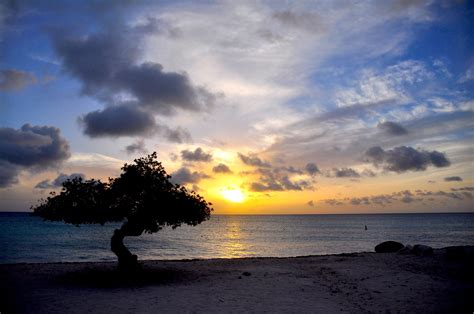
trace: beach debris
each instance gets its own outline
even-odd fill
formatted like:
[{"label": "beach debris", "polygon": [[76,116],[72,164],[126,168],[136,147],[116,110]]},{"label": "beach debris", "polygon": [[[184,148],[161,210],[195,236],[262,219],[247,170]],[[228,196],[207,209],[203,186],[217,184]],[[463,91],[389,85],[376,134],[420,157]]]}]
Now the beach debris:
[{"label": "beach debris", "polygon": [[411,245],[406,245],[406,246],[399,250],[398,253],[401,254],[413,254],[413,246]]},{"label": "beach debris", "polygon": [[421,256],[428,256],[433,255],[433,248],[429,246],[420,244],[417,244],[413,246],[411,245],[407,245],[403,248],[398,251],[399,254],[413,254]]},{"label": "beach debris", "polygon": [[404,245],[401,243],[394,241],[385,241],[375,246],[375,252],[380,253],[388,253],[397,252],[403,248],[404,248]]},{"label": "beach debris", "polygon": [[417,255],[424,256],[428,256],[433,255],[433,248],[429,246],[420,244],[416,244],[413,248],[413,253]]}]

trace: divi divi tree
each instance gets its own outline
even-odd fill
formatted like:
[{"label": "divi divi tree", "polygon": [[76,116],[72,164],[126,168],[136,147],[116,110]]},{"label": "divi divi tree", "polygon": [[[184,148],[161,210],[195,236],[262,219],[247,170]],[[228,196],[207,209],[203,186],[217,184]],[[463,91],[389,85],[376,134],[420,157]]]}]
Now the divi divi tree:
[{"label": "divi divi tree", "polygon": [[146,157],[135,159],[133,164],[126,164],[121,168],[122,172],[118,178],[109,178],[108,184],[99,180],[76,178],[64,182],[61,192],[57,193],[51,192],[49,197],[40,200],[38,205],[32,206],[33,214],[51,221],[63,221],[74,225],[94,223],[102,225],[107,222],[123,222],[121,228],[115,230],[111,240],[111,250],[117,255],[120,269],[132,269],[138,266],[137,257],[128,250],[123,243],[123,239],[128,236],[138,236],[145,232],[154,234],[167,225],[174,229],[184,223],[195,226],[208,219],[212,210],[211,204],[193,191],[189,192],[185,187],[170,182],[171,176],[167,174],[161,163],[157,161],[157,153],[152,153]]}]

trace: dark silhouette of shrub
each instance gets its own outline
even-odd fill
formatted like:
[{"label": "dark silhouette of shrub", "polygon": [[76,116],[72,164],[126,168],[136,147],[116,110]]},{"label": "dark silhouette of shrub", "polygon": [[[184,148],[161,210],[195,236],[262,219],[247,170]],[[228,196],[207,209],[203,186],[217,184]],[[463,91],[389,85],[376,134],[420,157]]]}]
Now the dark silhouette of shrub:
[{"label": "dark silhouette of shrub", "polygon": [[132,269],[138,267],[137,256],[132,254],[123,243],[124,236],[140,236],[143,232],[154,233],[168,225],[174,229],[184,223],[194,226],[208,219],[212,210],[211,205],[200,196],[193,191],[189,192],[185,187],[170,182],[171,177],[166,172],[161,163],[157,161],[156,151],[146,157],[135,159],[133,164],[126,164],[121,168],[122,172],[118,178],[109,178],[109,183],[104,183],[99,180],[84,180],[80,177],[64,182],[61,192],[57,194],[53,192],[45,199],[41,199],[38,205],[32,206],[33,214],[51,221],[63,221],[74,225],[93,223],[103,224],[107,222],[118,222],[123,221],[121,228],[115,230],[111,240],[111,250],[117,255],[120,269]]}]

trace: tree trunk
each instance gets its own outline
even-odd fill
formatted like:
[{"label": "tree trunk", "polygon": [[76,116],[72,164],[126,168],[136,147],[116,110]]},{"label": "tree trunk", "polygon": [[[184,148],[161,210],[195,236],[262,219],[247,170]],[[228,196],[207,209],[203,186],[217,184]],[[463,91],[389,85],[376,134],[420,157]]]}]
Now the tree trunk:
[{"label": "tree trunk", "polygon": [[125,222],[120,229],[115,229],[114,234],[111,239],[111,250],[115,253],[118,258],[118,265],[120,270],[134,270],[140,267],[137,259],[137,255],[132,254],[124,244],[123,239],[127,236],[140,236],[143,232],[142,228],[133,227],[127,222]]}]

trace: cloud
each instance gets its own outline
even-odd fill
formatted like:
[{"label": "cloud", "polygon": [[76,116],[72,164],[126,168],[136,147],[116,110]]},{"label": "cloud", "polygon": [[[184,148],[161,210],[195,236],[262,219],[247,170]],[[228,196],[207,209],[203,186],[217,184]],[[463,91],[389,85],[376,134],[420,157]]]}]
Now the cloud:
[{"label": "cloud", "polygon": [[19,182],[17,177],[20,171],[21,171],[21,167],[16,166],[11,164],[8,162],[1,160],[0,161],[0,188],[5,188],[15,184]]},{"label": "cloud", "polygon": [[398,136],[407,134],[408,132],[404,127],[397,123],[389,121],[385,121],[378,124],[377,127],[385,132],[390,135]]},{"label": "cloud", "polygon": [[370,148],[365,152],[364,157],[366,162],[370,162],[376,166],[381,166],[386,170],[400,173],[408,171],[423,171],[430,165],[437,167],[446,167],[450,165],[450,162],[443,153],[436,151],[432,151],[418,150],[411,147],[403,146],[396,147],[390,150],[384,150],[379,146],[375,146]]},{"label": "cloud", "polygon": [[307,189],[312,189],[313,182],[301,179],[299,180],[293,180],[288,176],[288,172],[283,170],[286,168],[277,168],[273,169],[265,168],[258,168],[256,172],[260,174],[259,181],[250,183],[248,188],[252,191],[257,192],[280,191],[301,191]]},{"label": "cloud", "polygon": [[176,109],[181,109],[195,111],[200,111],[213,104],[215,100],[215,96],[202,87],[194,87],[191,82],[186,73],[164,72],[162,65],[155,63],[148,62],[138,66],[128,67],[117,73],[117,81],[118,89],[122,91],[126,91],[137,98],[137,105],[150,109],[153,112],[169,115],[175,113]]},{"label": "cloud", "polygon": [[60,129],[49,126],[33,126],[29,124],[25,124],[20,129],[6,128],[0,128],[0,186],[5,187],[13,184],[17,182],[17,177],[20,171],[25,169],[34,170],[42,170],[58,164],[70,157],[70,150],[68,141],[60,136]]},{"label": "cloud", "polygon": [[250,191],[257,192],[277,191],[282,191],[284,190],[282,186],[279,184],[274,182],[266,184],[258,182],[252,182],[250,185]]},{"label": "cloud", "polygon": [[350,203],[353,205],[366,205],[370,204],[369,198],[367,197],[362,197],[360,198],[352,198],[350,199]]},{"label": "cloud", "polygon": [[309,174],[313,176],[321,172],[315,163],[307,163],[305,167],[305,171]]},{"label": "cloud", "polygon": [[197,183],[203,179],[211,178],[207,174],[194,171],[193,173],[189,168],[183,167],[176,171],[171,174],[171,181],[177,184]]},{"label": "cloud", "polygon": [[375,174],[372,170],[368,169],[364,169],[361,173],[362,176],[371,177],[376,177],[376,172]]},{"label": "cloud", "polygon": [[73,180],[71,179],[79,178],[83,180],[87,177],[82,173],[72,173],[71,175],[67,175],[67,174],[62,173],[56,177],[51,183],[49,179],[47,179],[42,181],[37,184],[36,184],[35,188],[42,189],[55,188],[62,187],[62,184],[68,180]]},{"label": "cloud", "polygon": [[221,163],[214,167],[213,168],[213,172],[218,173],[232,173],[232,172],[228,166],[224,164]]},{"label": "cloud", "polygon": [[407,204],[431,201],[435,201],[435,198],[442,199],[442,198],[449,199],[453,199],[459,201],[464,201],[472,199],[473,196],[471,192],[474,188],[470,188],[466,189],[464,188],[456,189],[450,189],[454,192],[438,191],[431,191],[415,190],[417,191],[404,190],[387,194],[383,194],[368,196],[339,199],[333,199],[321,200],[330,205],[338,205],[349,204],[357,206],[361,205],[372,206],[372,205],[385,206],[393,204],[398,202]]},{"label": "cloud", "polygon": [[181,144],[182,143],[188,143],[192,142],[192,138],[189,132],[185,129],[181,127],[178,127],[174,129],[171,128],[163,125],[157,127],[157,130],[163,135],[165,139],[169,141],[169,142]]},{"label": "cloud", "polygon": [[450,190],[455,191],[474,191],[474,187],[463,187],[459,188],[453,188]]},{"label": "cloud", "polygon": [[343,205],[344,203],[339,200],[335,199],[327,199],[322,201],[329,205],[333,206],[338,205]]},{"label": "cloud", "polygon": [[470,64],[470,65],[466,70],[464,74],[459,78],[459,82],[461,83],[465,83],[473,80],[474,78],[474,62]]},{"label": "cloud", "polygon": [[444,181],[449,182],[456,181],[460,182],[464,180],[461,177],[457,176],[448,176],[450,177],[446,177],[445,176]]},{"label": "cloud", "polygon": [[314,202],[315,201],[311,200],[307,202],[307,205],[311,207],[312,207],[316,206],[314,204]]},{"label": "cloud", "polygon": [[29,85],[33,85],[37,83],[37,79],[35,75],[29,72],[22,71],[13,69],[4,69],[0,71],[0,91],[18,91],[23,89]]},{"label": "cloud", "polygon": [[181,152],[181,156],[183,160],[193,162],[208,162],[212,161],[212,155],[211,153],[207,153],[202,150],[203,149],[199,147],[194,150],[195,151],[186,150],[182,150]]},{"label": "cloud", "polygon": [[257,167],[269,168],[271,165],[270,163],[261,159],[257,156],[254,154],[250,153],[247,155],[243,155],[245,154],[238,153],[238,155],[241,161],[246,165]]},{"label": "cloud", "polygon": [[121,105],[119,106],[113,106],[100,110],[90,112],[80,118],[80,122],[84,127],[84,133],[93,138],[111,136],[113,137],[143,135],[149,134],[157,127],[153,116],[137,107]]},{"label": "cloud", "polygon": [[[92,137],[103,136],[130,136],[147,134],[155,128],[154,114],[171,115],[179,110],[198,111],[206,110],[214,104],[217,96],[211,93],[203,87],[194,86],[186,73],[166,72],[161,64],[154,62],[137,63],[141,55],[141,49],[145,36],[159,29],[152,24],[156,21],[150,18],[147,23],[136,27],[129,27],[121,24],[107,25],[103,31],[83,36],[70,36],[61,31],[52,32],[53,45],[57,54],[62,61],[63,69],[82,83],[82,93],[94,97],[106,105],[105,109],[88,113],[81,118],[85,126],[84,133]],[[182,134],[166,132],[163,134],[175,142],[182,141]],[[126,114],[130,115],[130,120],[123,120]]]},{"label": "cloud", "polygon": [[284,10],[282,11],[278,11],[273,13],[272,17],[278,21],[286,26],[292,27],[310,32],[320,32],[324,30],[320,17],[317,13],[313,12],[296,12],[288,10]]},{"label": "cloud", "polygon": [[332,171],[332,176],[339,178],[351,177],[352,178],[359,178],[360,176],[360,174],[358,172],[351,168],[333,168]]},{"label": "cloud", "polygon": [[142,139],[141,139],[125,147],[125,152],[126,150],[127,154],[132,154],[136,153],[145,154],[147,153],[147,151],[144,140]]}]

